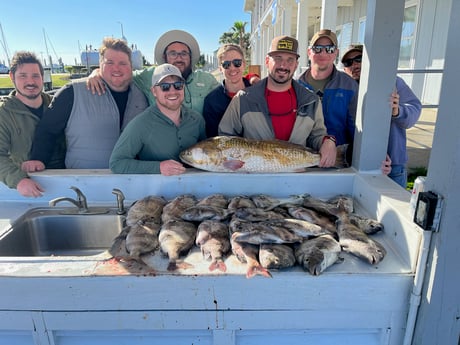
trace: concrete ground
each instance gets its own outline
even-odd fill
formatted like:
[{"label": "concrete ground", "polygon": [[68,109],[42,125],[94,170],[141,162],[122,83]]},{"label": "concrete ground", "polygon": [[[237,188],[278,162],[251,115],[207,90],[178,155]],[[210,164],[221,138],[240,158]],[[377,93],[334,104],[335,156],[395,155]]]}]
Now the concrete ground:
[{"label": "concrete ground", "polygon": [[407,130],[407,147],[409,160],[408,161],[408,170],[416,168],[423,167],[427,168],[432,145],[434,130],[436,121],[437,109],[428,109],[424,108],[418,122],[411,128]]}]

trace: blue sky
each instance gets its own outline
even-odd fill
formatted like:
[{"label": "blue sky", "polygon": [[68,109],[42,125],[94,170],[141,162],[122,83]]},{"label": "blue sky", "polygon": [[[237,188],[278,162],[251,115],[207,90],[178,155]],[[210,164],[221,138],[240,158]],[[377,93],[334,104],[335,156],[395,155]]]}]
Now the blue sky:
[{"label": "blue sky", "polygon": [[[47,36],[48,51],[54,62],[57,56],[62,58],[65,64],[74,64],[76,58],[79,63],[80,50],[90,45],[97,49],[105,36],[120,37],[122,30],[129,44],[135,44],[149,62],[153,63],[153,48],[157,40],[164,32],[174,29],[179,29],[187,31],[194,35],[200,45],[202,54],[210,54],[219,47],[219,38],[223,32],[229,31],[235,21],[247,22],[246,31],[250,32],[250,14],[244,12],[244,0],[176,0],[172,1],[146,0],[79,0],[75,1],[63,0],[23,0],[18,2],[14,1],[0,1],[0,21],[8,48],[10,57],[18,50],[30,50],[35,52],[38,57],[47,57],[44,36]],[[0,43],[0,62],[7,60],[3,47]],[[5,40],[0,36],[1,43]]]}]

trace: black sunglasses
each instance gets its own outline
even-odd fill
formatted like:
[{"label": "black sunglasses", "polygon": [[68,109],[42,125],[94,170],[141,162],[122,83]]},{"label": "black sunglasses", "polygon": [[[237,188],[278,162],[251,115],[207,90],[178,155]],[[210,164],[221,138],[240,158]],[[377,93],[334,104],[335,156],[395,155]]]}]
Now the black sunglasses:
[{"label": "black sunglasses", "polygon": [[358,55],[358,56],[344,60],[342,63],[344,67],[348,67],[352,66],[354,62],[361,63],[362,61],[362,55]]},{"label": "black sunglasses", "polygon": [[335,52],[336,46],[334,45],[315,45],[310,47],[310,48],[315,54],[319,54],[324,50],[325,50],[327,54],[331,54]]},{"label": "black sunglasses", "polygon": [[230,68],[230,66],[232,63],[234,67],[238,68],[242,66],[243,60],[241,59],[234,59],[230,61],[228,60],[222,62],[221,65],[224,69],[226,69]]},{"label": "black sunglasses", "polygon": [[184,84],[186,84],[182,81],[178,81],[170,83],[165,82],[157,84],[155,85],[158,86],[159,86],[163,92],[166,92],[170,90],[171,86],[173,86],[175,90],[181,90],[184,88]]}]

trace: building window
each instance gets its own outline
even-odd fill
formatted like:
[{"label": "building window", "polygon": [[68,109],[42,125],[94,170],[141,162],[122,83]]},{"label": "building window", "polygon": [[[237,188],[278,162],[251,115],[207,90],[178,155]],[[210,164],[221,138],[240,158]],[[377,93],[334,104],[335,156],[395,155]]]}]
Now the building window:
[{"label": "building window", "polygon": [[416,6],[410,6],[405,9],[404,14],[404,19],[402,28],[401,45],[400,50],[398,68],[410,68],[410,62],[412,54],[415,37],[416,15]]}]

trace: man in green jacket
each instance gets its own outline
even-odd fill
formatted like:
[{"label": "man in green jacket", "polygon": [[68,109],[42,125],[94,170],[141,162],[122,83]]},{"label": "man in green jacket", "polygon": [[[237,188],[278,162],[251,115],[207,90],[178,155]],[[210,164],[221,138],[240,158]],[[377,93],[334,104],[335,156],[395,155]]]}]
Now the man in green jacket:
[{"label": "man in green jacket", "polygon": [[137,174],[161,174],[167,176],[183,174],[186,170],[179,158],[180,152],[206,138],[205,129],[205,122],[202,115],[187,107],[183,106],[185,81],[180,71],[176,66],[169,64],[162,64],[155,69],[151,83],[151,91],[156,99],[156,104],[149,107],[130,122],[120,136],[113,150],[110,160],[110,168],[114,173]]},{"label": "man in green jacket", "polygon": [[[16,188],[21,195],[28,197],[40,197],[45,190],[35,181],[29,178],[28,174],[21,169],[22,163],[28,160],[36,126],[50,102],[51,97],[43,92],[43,66],[32,52],[21,51],[14,54],[10,67],[9,75],[15,87],[8,97],[0,105],[0,181],[11,188]],[[63,168],[63,162],[54,164],[54,168]]]},{"label": "man in green jacket", "polygon": [[[185,96],[183,105],[198,112],[198,113],[203,114],[204,99],[210,91],[219,85],[219,84],[213,75],[207,72],[193,70],[200,57],[200,51],[198,43],[194,37],[187,32],[180,30],[172,30],[165,33],[158,39],[154,49],[156,64],[168,63],[174,65],[180,70],[185,82]],[[155,104],[155,98],[150,90],[152,78],[155,67],[154,66],[142,70],[134,72],[133,77],[134,82],[139,89],[141,89],[149,100],[150,105]],[[88,87],[92,92],[101,94],[105,91],[97,68],[89,77],[87,83]]]}]

